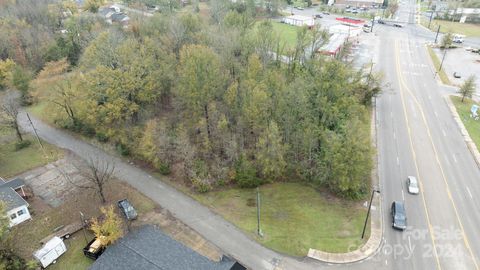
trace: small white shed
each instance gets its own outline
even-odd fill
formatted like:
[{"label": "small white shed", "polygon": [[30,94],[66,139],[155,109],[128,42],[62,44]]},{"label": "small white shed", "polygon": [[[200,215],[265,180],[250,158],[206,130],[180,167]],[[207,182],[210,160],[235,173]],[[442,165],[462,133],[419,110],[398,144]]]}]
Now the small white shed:
[{"label": "small white shed", "polygon": [[52,239],[45,243],[45,245],[40,249],[34,252],[33,257],[38,260],[44,268],[51,264],[56,262],[56,259],[66,252],[66,247],[63,241],[60,237],[53,237]]}]

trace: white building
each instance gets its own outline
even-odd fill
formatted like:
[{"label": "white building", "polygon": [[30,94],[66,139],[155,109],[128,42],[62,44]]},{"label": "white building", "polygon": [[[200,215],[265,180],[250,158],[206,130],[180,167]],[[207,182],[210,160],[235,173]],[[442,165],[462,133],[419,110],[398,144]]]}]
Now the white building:
[{"label": "white building", "polygon": [[315,24],[315,19],[312,17],[305,16],[299,15],[292,15],[282,19],[282,23],[283,21],[284,23],[296,26],[303,26],[305,25],[309,27],[313,27]]},{"label": "white building", "polygon": [[21,223],[27,220],[32,219],[28,209],[29,204],[16,192],[13,188],[6,185],[0,185],[0,200],[5,204],[6,208],[7,215],[9,219],[9,226],[12,227]]}]

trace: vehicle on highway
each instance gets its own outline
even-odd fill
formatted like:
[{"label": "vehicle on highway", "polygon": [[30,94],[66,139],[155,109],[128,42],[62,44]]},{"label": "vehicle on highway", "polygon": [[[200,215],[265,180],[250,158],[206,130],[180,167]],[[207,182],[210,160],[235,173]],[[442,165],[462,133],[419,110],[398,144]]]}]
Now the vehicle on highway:
[{"label": "vehicle on highway", "polygon": [[118,203],[117,203],[122,212],[128,220],[132,220],[136,219],[138,215],[136,211],[131,204],[127,199],[125,199],[118,201]]},{"label": "vehicle on highway", "polygon": [[396,27],[401,28],[404,26],[398,23],[394,23],[393,26]]},{"label": "vehicle on highway", "polygon": [[461,78],[461,75],[459,73],[455,72],[453,74],[454,78]]},{"label": "vehicle on highway", "polygon": [[392,204],[391,208],[392,222],[392,227],[395,229],[402,230],[402,231],[406,229],[407,223],[406,213],[405,210],[404,203],[399,201],[394,201]]},{"label": "vehicle on highway", "polygon": [[419,185],[417,180],[416,177],[412,176],[408,176],[407,178],[407,182],[408,192],[411,194],[418,194],[419,192]]}]

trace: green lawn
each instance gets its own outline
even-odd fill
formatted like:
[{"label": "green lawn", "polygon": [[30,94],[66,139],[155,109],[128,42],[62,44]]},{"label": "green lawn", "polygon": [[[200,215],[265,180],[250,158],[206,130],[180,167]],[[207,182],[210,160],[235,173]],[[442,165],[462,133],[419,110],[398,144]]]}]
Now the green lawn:
[{"label": "green lawn", "polygon": [[[61,270],[65,269],[74,270],[83,270],[87,269],[94,261],[86,257],[83,253],[83,248],[86,244],[83,232],[80,231],[70,238],[71,239],[64,240],[67,250],[58,260],[57,258],[57,263],[52,265],[47,268],[50,270]],[[93,234],[87,231],[87,239],[89,240],[93,239]]]},{"label": "green lawn", "polygon": [[277,22],[272,22],[273,28],[275,32],[279,34],[282,42],[284,42],[286,50],[287,49],[294,48],[296,44],[296,40],[297,30],[299,27],[286,24]]},{"label": "green lawn", "polygon": [[346,252],[349,246],[357,247],[363,243],[360,238],[366,210],[357,203],[347,202],[332,198],[328,199],[328,195],[322,194],[314,189],[298,183],[277,183],[260,187],[261,199],[261,227],[264,237],[260,238],[256,236],[257,221],[255,201],[256,195],[255,189],[241,189],[237,188],[194,195],[196,199],[210,207],[225,218],[245,231],[264,245],[277,251],[296,256],[305,256],[309,248],[313,248],[329,252]]},{"label": "green lawn", "polygon": [[[461,102],[461,97],[451,96],[452,101],[455,106],[458,113],[470,136],[478,148],[480,149],[480,120],[475,120],[470,117],[470,108],[474,103],[471,99],[465,98],[464,103]],[[476,103],[474,104],[480,105],[480,104]]]},{"label": "green lawn", "polygon": [[41,166],[58,159],[62,156],[62,152],[57,148],[44,142],[43,143],[45,148],[46,156],[33,136],[25,136],[25,138],[31,141],[32,143],[29,147],[16,151],[15,148],[16,139],[10,141],[2,144],[0,144],[0,176],[4,178],[9,178],[33,168]]},{"label": "green lawn", "polygon": [[[454,22],[443,20],[432,20],[430,27],[431,30],[436,31],[440,24],[440,32],[444,33],[449,32],[457,34],[461,34],[470,37],[480,37],[480,25],[474,24]],[[428,28],[429,19],[422,16],[422,25]]]},{"label": "green lawn", "polygon": [[[440,65],[440,60],[437,56],[433,49],[429,46],[427,47],[428,51],[428,52],[433,62],[436,71],[437,70],[438,72]],[[442,69],[438,74],[443,84],[451,85],[451,83],[443,68]]]}]

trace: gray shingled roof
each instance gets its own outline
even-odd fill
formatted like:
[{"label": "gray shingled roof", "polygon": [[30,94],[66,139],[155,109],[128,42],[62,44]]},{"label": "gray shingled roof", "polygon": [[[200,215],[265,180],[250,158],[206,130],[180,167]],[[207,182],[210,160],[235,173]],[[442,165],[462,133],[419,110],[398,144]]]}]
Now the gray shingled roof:
[{"label": "gray shingled roof", "polygon": [[129,270],[131,269],[140,270],[230,270],[236,262],[226,259],[219,262],[212,261],[171,238],[151,225],[141,227],[137,230],[130,233],[113,245],[107,248],[105,252],[101,255],[89,269],[92,270]]},{"label": "gray shingled roof", "polygon": [[16,192],[10,187],[0,187],[0,201],[2,201],[6,203],[6,210],[7,212],[11,210],[21,206],[26,205],[28,206],[28,203]]},{"label": "gray shingled roof", "polygon": [[14,189],[14,190],[23,186],[25,186],[25,183],[23,179],[17,178],[16,179],[5,182],[0,181],[0,187],[10,187]]}]

